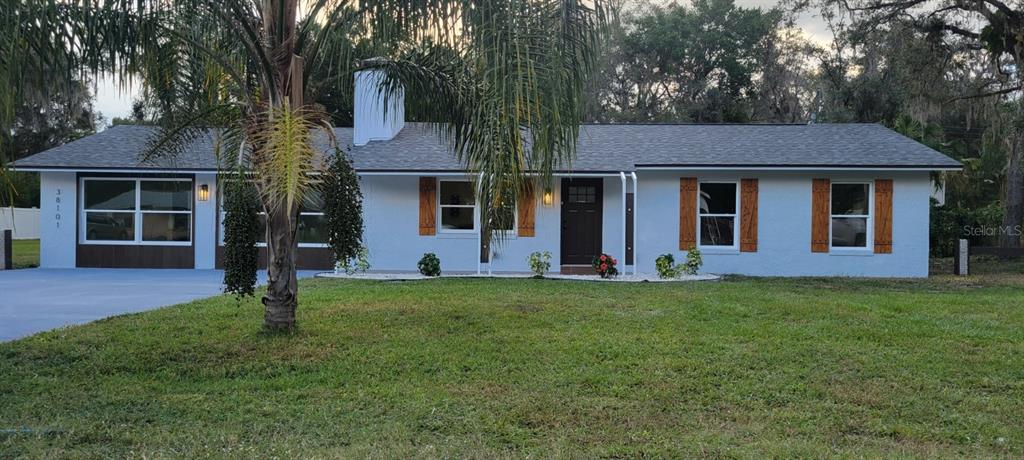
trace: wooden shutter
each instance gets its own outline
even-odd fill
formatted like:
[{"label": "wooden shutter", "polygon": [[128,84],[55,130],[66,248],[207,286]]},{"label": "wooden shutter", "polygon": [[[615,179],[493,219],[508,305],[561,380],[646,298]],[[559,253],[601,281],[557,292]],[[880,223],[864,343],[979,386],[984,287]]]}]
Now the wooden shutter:
[{"label": "wooden shutter", "polygon": [[680,213],[679,218],[679,249],[685,251],[692,249],[696,246],[697,204],[697,178],[680,178],[679,209]]},{"label": "wooden shutter", "polygon": [[893,183],[892,179],[879,179],[875,181],[875,205],[874,228],[874,253],[883,254],[887,254],[892,253],[892,205]]},{"label": "wooden shutter", "polygon": [[436,235],[436,222],[437,182],[435,177],[419,177],[419,235]]},{"label": "wooden shutter", "polygon": [[740,252],[756,252],[758,241],[758,179],[741,179],[740,230]]},{"label": "wooden shutter", "polygon": [[517,226],[518,230],[517,235],[520,237],[535,237],[535,221],[536,199],[532,183],[527,183],[518,198]]},{"label": "wooden shutter", "polygon": [[829,252],[830,203],[830,198],[831,188],[829,179],[813,179],[812,188],[811,244],[811,248],[812,252]]}]

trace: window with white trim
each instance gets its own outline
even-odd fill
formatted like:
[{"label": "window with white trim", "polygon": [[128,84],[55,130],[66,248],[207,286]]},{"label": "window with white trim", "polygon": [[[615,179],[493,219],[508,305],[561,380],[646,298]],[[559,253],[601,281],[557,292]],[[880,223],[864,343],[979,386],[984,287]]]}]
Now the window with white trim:
[{"label": "window with white trim", "polygon": [[[328,234],[327,221],[323,209],[323,198],[318,192],[314,191],[305,197],[298,219],[298,231],[299,247],[328,247]],[[266,228],[267,216],[262,208],[258,211],[259,229],[257,233],[257,245],[261,247],[266,246]],[[223,236],[223,225],[225,215],[223,191],[226,187],[221,187],[219,221],[220,233],[218,245],[224,246]]]},{"label": "window with white trim", "polygon": [[189,179],[132,179],[110,178],[83,178],[81,186],[82,194],[81,239],[83,243],[110,244],[190,245],[192,238],[193,181]]},{"label": "window with white trim", "polygon": [[704,247],[720,247],[729,248],[736,247],[738,226],[737,221],[738,197],[738,182],[700,182],[698,198],[699,202],[698,215],[699,246]]},{"label": "window with white trim", "polygon": [[471,181],[449,181],[441,180],[439,184],[439,191],[438,195],[440,219],[440,231],[452,233],[467,233],[476,231],[476,207],[474,190]]},{"label": "window with white trim", "polygon": [[831,215],[831,248],[868,248],[871,211],[871,183],[832,183],[830,203]]}]

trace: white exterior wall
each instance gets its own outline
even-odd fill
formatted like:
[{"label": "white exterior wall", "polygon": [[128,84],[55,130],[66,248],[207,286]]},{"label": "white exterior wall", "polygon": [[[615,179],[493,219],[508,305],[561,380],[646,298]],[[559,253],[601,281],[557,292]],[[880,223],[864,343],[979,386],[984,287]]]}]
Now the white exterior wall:
[{"label": "white exterior wall", "polygon": [[40,231],[40,267],[45,268],[74,268],[76,264],[76,237],[77,195],[78,186],[75,172],[41,172],[40,177],[41,188],[39,225]]},{"label": "white exterior wall", "polygon": [[[860,276],[883,277],[923,277],[928,275],[929,217],[930,180],[928,172],[835,173],[823,172],[730,173],[690,171],[686,172],[644,172],[639,174],[638,225],[638,251],[641,273],[654,273],[654,260],[662,253],[672,253],[679,262],[685,255],[678,247],[679,203],[679,177],[696,177],[700,180],[737,180],[741,178],[759,178],[758,249],[756,253],[702,249],[704,264],[703,271],[709,273],[763,276]],[[852,253],[811,253],[811,178],[829,178],[833,181],[873,181],[880,178],[893,178],[893,254],[874,254],[870,249]]]},{"label": "white exterior wall", "polygon": [[[759,178],[758,253],[704,249],[704,273],[732,273],[759,276],[860,276],[915,277],[928,276],[928,205],[932,190],[928,172],[852,173],[803,172],[763,172],[749,173],[648,171],[639,173],[638,214],[636,252],[641,273],[653,273],[655,257],[670,252],[680,261],[685,255],[678,249],[679,177],[696,177],[700,180],[733,180]],[[360,177],[364,200],[365,243],[369,248],[373,271],[416,271],[416,263],[426,251],[438,254],[445,272],[475,272],[478,266],[479,242],[476,234],[447,234],[439,230],[435,236],[418,235],[419,192],[417,175],[388,176],[365,175]],[[893,254],[875,254],[869,250],[851,254],[810,252],[811,178],[824,177],[837,181],[893,178]],[[40,216],[41,266],[47,268],[70,268],[75,267],[77,198],[78,185],[73,172],[43,172]],[[561,215],[560,177],[553,185],[554,203],[549,208],[543,205],[538,194],[534,237],[511,236],[492,245],[491,271],[499,272],[528,272],[527,256],[533,251],[551,251],[553,271],[560,266]],[[215,174],[197,174],[195,182],[196,194],[203,183],[210,186],[210,200],[195,202],[195,268],[213,269],[217,235],[217,186]],[[602,251],[624,259],[621,179],[616,176],[604,177]]]},{"label": "white exterior wall", "polygon": [[2,207],[0,210],[0,231],[7,230],[12,230],[13,239],[17,240],[22,239],[38,239],[40,236],[39,224],[40,216],[40,210],[37,208],[16,208]]},{"label": "white exterior wall", "polygon": [[[436,235],[419,236],[419,176],[388,176],[366,175],[361,177],[361,187],[364,197],[364,241],[370,252],[372,271],[415,271],[417,262],[425,252],[434,252],[440,258],[443,272],[475,272],[478,266],[479,242],[476,234],[446,234],[439,227]],[[553,188],[553,204],[549,207],[542,205],[542,193],[538,193],[534,237],[507,236],[504,241],[492,243],[491,270],[497,272],[529,272],[527,257],[534,251],[550,251],[552,255],[552,271],[558,271],[560,263],[560,240],[561,230],[560,207],[560,178],[556,178]],[[618,177],[604,178],[604,195],[602,245],[604,251],[620,258],[624,255],[622,245],[622,223],[621,182]],[[485,263],[481,270],[486,271],[488,267]]]},{"label": "white exterior wall", "polygon": [[[194,239],[193,243],[195,252],[194,269],[215,269],[215,253],[217,245],[218,216],[217,199],[219,195],[216,174],[196,174],[193,185],[194,207]],[[209,197],[207,201],[198,201],[200,187],[205,184],[209,187]]]}]

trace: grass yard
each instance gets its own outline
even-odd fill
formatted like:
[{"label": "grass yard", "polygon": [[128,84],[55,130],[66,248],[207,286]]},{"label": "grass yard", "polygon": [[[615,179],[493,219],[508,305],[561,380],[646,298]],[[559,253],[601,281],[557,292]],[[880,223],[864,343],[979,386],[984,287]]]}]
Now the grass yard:
[{"label": "grass yard", "polygon": [[34,240],[12,240],[12,261],[14,269],[38,267],[40,254],[39,243],[39,239]]},{"label": "grass yard", "polygon": [[0,345],[0,457],[478,457],[826,457],[1024,457],[1024,295],[1020,278],[941,278],[920,281],[729,279],[721,282],[674,284],[620,284],[508,279],[398,282],[304,280],[298,333],[281,337],[258,332],[262,315],[254,301],[238,306],[232,298],[220,297],[146,313],[127,315]]}]

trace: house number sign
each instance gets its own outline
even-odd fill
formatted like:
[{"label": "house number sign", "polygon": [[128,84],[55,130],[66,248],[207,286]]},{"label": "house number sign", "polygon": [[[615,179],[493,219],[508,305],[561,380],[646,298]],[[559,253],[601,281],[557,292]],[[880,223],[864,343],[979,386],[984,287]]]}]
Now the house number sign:
[{"label": "house number sign", "polygon": [[62,189],[58,188],[56,190],[55,202],[56,208],[55,218],[56,222],[56,228],[61,228],[61,207],[60,209],[61,201],[61,197]]}]

